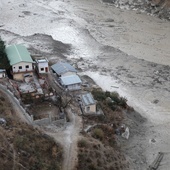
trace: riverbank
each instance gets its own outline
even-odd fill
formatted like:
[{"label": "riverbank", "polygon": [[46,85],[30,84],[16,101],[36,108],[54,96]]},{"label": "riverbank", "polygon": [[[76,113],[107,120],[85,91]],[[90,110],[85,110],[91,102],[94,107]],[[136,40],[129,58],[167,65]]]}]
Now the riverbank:
[{"label": "riverbank", "polygon": [[[1,5],[2,13],[0,17],[1,35],[3,39],[7,44],[20,43],[24,43],[30,50],[34,54],[44,54],[50,61],[54,62],[60,60],[67,59],[95,81],[100,86],[106,90],[117,91],[128,99],[129,105],[133,106],[136,110],[148,120],[147,129],[149,130],[144,133],[145,137],[133,137],[134,141],[131,146],[139,141],[139,143],[131,154],[136,153],[145,148],[144,156],[148,165],[154,160],[156,154],[160,151],[165,152],[169,152],[170,138],[168,134],[170,127],[170,105],[170,87],[169,83],[170,79],[170,51],[169,47],[170,37],[170,23],[160,19],[133,11],[116,8],[111,5],[104,4],[97,0],[85,0],[81,1],[76,0],[68,1],[55,1],[51,0],[42,2],[33,0],[26,2],[22,0],[17,1],[13,0]],[[66,48],[59,48],[61,51],[57,52],[58,45],[60,45]],[[59,44],[55,40],[63,42]],[[137,168],[143,170],[141,166]]]}]

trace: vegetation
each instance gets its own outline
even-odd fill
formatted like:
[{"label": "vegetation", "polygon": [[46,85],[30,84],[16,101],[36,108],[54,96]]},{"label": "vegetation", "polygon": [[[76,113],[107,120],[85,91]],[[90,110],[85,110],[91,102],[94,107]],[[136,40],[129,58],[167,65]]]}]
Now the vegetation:
[{"label": "vegetation", "polygon": [[126,98],[120,97],[118,93],[114,92],[110,92],[108,91],[104,92],[98,89],[93,89],[92,93],[96,101],[98,101],[97,108],[101,108],[104,114],[98,115],[91,115],[83,116],[84,121],[84,126],[92,126],[88,131],[88,133],[84,132],[84,138],[79,141],[78,144],[79,149],[78,156],[78,162],[77,169],[90,170],[124,170],[129,169],[129,165],[127,160],[125,158],[120,152],[120,148],[117,143],[115,132],[116,129],[121,126],[122,122],[124,118],[123,110],[128,108]]},{"label": "vegetation", "polygon": [[6,170],[13,169],[17,170],[21,169],[34,170],[61,170],[61,168],[63,157],[62,155],[63,151],[60,145],[55,143],[55,141],[50,137],[29,125],[18,120],[19,118],[15,115],[18,114],[14,112],[6,98],[4,98],[2,93],[0,93],[0,118],[4,118],[8,124],[4,125],[0,125],[0,164],[1,170]]},{"label": "vegetation", "polygon": [[[86,139],[84,138],[83,140],[86,141],[86,147],[82,147],[82,145],[77,145],[79,146],[78,159],[78,164],[76,168],[78,169],[87,170],[127,170],[129,167],[128,163],[123,155],[117,150],[113,148],[106,147],[101,143],[91,138]],[[80,143],[81,143],[82,141],[82,138]]]},{"label": "vegetation", "polygon": [[104,134],[103,130],[99,128],[95,128],[92,135],[93,137],[101,140],[104,138]]},{"label": "vegetation", "polygon": [[84,148],[82,147],[88,147],[88,144],[86,140],[84,139],[80,139],[78,142],[78,147]]},{"label": "vegetation", "polygon": [[126,108],[127,106],[127,99],[123,97],[120,97],[118,93],[116,92],[112,92],[106,91],[106,92],[96,89],[95,88],[92,92],[93,95],[96,100],[100,102],[103,102],[109,106],[109,108],[112,108],[110,109],[115,110],[118,106],[121,107]]},{"label": "vegetation", "polygon": [[1,37],[0,39],[0,68],[3,69],[8,69],[10,66],[9,61],[6,54],[5,49],[5,45],[4,41],[1,40]]}]

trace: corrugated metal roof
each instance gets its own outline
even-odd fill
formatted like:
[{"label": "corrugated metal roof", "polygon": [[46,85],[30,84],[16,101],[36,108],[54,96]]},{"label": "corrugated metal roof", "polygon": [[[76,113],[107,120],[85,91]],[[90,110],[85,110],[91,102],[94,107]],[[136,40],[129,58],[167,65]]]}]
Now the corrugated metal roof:
[{"label": "corrugated metal roof", "polygon": [[62,62],[58,62],[60,63],[57,63],[51,66],[52,69],[59,75],[63,74],[70,71],[73,72],[77,72],[75,68],[68,63]]},{"label": "corrugated metal roof", "polygon": [[71,85],[75,84],[82,83],[82,82],[79,77],[78,75],[72,75],[68,76],[62,77],[59,79],[61,79],[61,83],[64,85]]},{"label": "corrugated metal roof", "polygon": [[88,94],[83,94],[82,96],[82,100],[85,105],[88,105],[95,104],[95,101],[91,93],[86,93]]},{"label": "corrugated metal roof", "polygon": [[24,46],[20,44],[16,45],[14,45],[8,46],[5,50],[8,58],[10,62],[10,65],[12,65],[22,62],[29,62],[33,63],[33,61],[28,51],[25,46]]}]

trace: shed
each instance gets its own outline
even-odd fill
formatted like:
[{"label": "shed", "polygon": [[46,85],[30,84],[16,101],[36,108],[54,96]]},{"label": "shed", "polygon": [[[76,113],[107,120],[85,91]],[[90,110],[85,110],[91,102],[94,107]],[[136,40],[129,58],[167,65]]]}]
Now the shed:
[{"label": "shed", "polygon": [[82,82],[78,75],[72,75],[68,76],[60,77],[60,82],[63,87],[71,91],[76,90],[80,90],[81,88],[81,87]]},{"label": "shed", "polygon": [[12,75],[13,73],[13,78],[17,80],[23,80],[23,73],[27,73],[30,72],[30,74],[33,70],[33,61],[28,51],[25,46],[24,46],[20,44],[16,45],[13,45],[9,46],[5,49],[8,59],[10,63],[11,69]]},{"label": "shed", "polygon": [[92,113],[96,113],[96,102],[93,97],[91,93],[86,93],[88,94],[83,94],[82,97],[82,106],[84,110],[85,113],[88,114]]},{"label": "shed", "polygon": [[68,63],[64,62],[61,62],[57,63],[51,66],[52,69],[54,73],[56,73],[58,77],[67,76],[72,75],[76,75],[77,71],[75,68]]},{"label": "shed", "polygon": [[0,69],[0,78],[6,77],[6,70],[4,69]]},{"label": "shed", "polygon": [[34,60],[36,61],[36,66],[38,73],[41,73],[39,74],[44,73],[48,73],[49,71],[48,61],[45,57],[44,59],[38,59]]}]

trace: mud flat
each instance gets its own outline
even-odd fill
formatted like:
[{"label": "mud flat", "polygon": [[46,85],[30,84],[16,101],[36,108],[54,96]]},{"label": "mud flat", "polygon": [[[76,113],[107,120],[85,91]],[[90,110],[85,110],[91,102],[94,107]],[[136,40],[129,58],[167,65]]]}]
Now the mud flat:
[{"label": "mud flat", "polygon": [[[139,113],[147,119],[145,130],[141,130],[141,134],[134,136],[129,143],[129,154],[134,164],[136,164],[135,170],[143,170],[143,167],[147,167],[154,159],[158,152],[169,152],[170,138],[169,134],[170,130],[170,82],[170,50],[169,46],[170,38],[170,22],[166,21],[134,11],[120,9],[108,4],[104,4],[97,0],[81,0],[63,1],[59,0],[41,1],[32,0],[28,2],[21,0],[9,0],[9,3],[0,3],[1,14],[0,19],[1,37],[5,40],[7,44],[20,43],[24,43],[36,54],[43,54],[53,62],[62,59],[67,59],[96,81],[103,89],[113,91],[117,90],[121,95],[126,96],[129,102]],[[138,152],[141,156],[137,157]],[[169,163],[166,160],[166,165]]]}]

